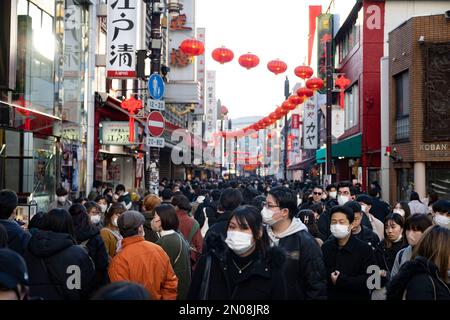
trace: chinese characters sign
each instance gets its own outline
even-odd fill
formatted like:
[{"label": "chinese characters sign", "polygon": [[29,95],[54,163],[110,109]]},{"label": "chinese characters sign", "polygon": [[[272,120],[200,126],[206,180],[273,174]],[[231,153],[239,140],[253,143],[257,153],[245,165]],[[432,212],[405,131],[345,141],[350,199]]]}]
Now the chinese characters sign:
[{"label": "chinese characters sign", "polygon": [[205,140],[211,140],[216,128],[217,113],[217,109],[215,93],[215,83],[216,75],[215,71],[206,71],[206,107],[205,109],[206,115]]},{"label": "chinese characters sign", "polygon": [[307,103],[304,104],[303,127],[303,132],[304,144],[303,149],[316,149],[318,142],[318,130],[317,125],[318,127],[317,121],[318,115],[317,108],[315,102],[316,99],[309,99]]},{"label": "chinese characters sign", "polygon": [[110,0],[108,3],[107,41],[107,77],[114,78],[131,78],[136,77],[135,66],[136,35],[137,33],[137,0]]},{"label": "chinese characters sign", "polygon": [[[128,121],[109,121],[107,122],[102,122],[100,139],[100,143],[107,145],[130,145],[129,138],[130,130]],[[135,126],[135,136],[137,136],[137,126]]]},{"label": "chinese characters sign", "polygon": [[[332,24],[333,26],[332,14],[321,14],[318,18],[318,37],[317,42],[318,40],[317,46],[318,58],[317,77],[326,80],[326,46],[327,42],[332,41]],[[326,90],[326,83],[324,83],[323,89],[319,90],[319,92],[324,93]]]}]

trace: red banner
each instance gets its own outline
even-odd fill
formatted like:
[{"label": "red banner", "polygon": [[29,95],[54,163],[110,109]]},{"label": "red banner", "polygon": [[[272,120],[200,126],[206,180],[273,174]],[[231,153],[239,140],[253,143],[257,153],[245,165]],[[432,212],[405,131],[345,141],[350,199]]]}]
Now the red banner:
[{"label": "red banner", "polygon": [[292,117],[292,129],[299,129],[299,121],[300,115],[296,114],[293,114]]}]

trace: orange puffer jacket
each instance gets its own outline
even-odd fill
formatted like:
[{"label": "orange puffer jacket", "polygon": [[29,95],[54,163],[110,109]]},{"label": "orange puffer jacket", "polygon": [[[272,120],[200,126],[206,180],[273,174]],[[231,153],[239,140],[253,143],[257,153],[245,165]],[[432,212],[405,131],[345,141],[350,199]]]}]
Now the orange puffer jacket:
[{"label": "orange puffer jacket", "polygon": [[130,281],[138,283],[144,286],[149,292],[153,300],[175,300],[177,297],[177,290],[178,280],[174,272],[167,255],[161,247],[153,243],[147,241],[141,236],[133,236],[122,239],[122,250],[113,258],[108,271],[111,282],[122,281]]}]

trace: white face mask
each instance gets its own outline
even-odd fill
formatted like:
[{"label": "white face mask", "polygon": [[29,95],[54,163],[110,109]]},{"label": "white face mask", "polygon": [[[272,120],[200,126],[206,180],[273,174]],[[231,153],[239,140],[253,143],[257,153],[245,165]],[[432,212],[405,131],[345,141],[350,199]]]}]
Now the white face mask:
[{"label": "white face mask", "polygon": [[339,205],[343,205],[347,202],[349,201],[349,197],[348,196],[344,196],[340,195],[337,198],[337,200]]},{"label": "white face mask", "polygon": [[337,191],[331,191],[329,192],[330,198],[335,199],[336,199],[337,195]]},{"label": "white face mask", "polygon": [[64,204],[66,202],[67,196],[59,196],[58,195],[57,200],[59,203]]},{"label": "white face mask", "polygon": [[324,193],[321,198],[322,200],[326,200],[327,199],[327,195]]},{"label": "white face mask", "polygon": [[92,215],[91,214],[90,219],[93,224],[97,224],[99,223],[101,219],[100,215]]},{"label": "white face mask", "polygon": [[450,218],[446,216],[438,214],[435,214],[434,218],[433,216],[434,223],[442,227],[444,227],[450,229]]},{"label": "white face mask", "polygon": [[405,211],[402,209],[394,209],[393,212],[394,213],[401,215],[403,218],[405,215]]},{"label": "white face mask", "polygon": [[115,227],[118,227],[117,220],[118,222],[118,218],[116,217],[114,218],[113,218],[111,222],[113,223],[111,224]]},{"label": "white face mask", "polygon": [[277,221],[273,219],[274,212],[268,208],[266,207],[264,207],[261,212],[263,221],[266,224],[270,226],[274,225]]},{"label": "white face mask", "polygon": [[361,208],[363,212],[368,213],[368,208],[367,210],[368,206],[366,205],[361,205]]},{"label": "white face mask", "polygon": [[244,254],[245,253],[249,251],[255,244],[256,243],[252,242],[253,238],[252,234],[250,234],[238,231],[228,231],[227,233],[227,237],[225,241],[228,246],[232,251],[238,255]]},{"label": "white face mask", "polygon": [[347,225],[337,224],[331,224],[330,226],[330,230],[333,236],[338,239],[342,239],[348,236],[350,232],[349,228]]},{"label": "white face mask", "polygon": [[104,204],[100,204],[99,206],[100,206],[102,213],[106,213],[108,206]]}]

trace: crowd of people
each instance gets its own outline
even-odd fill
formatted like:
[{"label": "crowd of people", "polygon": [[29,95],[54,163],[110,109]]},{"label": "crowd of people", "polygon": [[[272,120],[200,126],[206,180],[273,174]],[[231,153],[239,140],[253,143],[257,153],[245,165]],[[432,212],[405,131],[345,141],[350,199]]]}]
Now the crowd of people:
[{"label": "crowd of people", "polygon": [[56,192],[56,201],[51,203],[48,212],[38,212],[25,226],[16,221],[17,195],[13,190],[0,190],[0,299],[92,300],[242,300],[403,300],[450,300],[450,201],[432,195],[425,201],[412,191],[410,200],[389,204],[381,200],[381,188],[374,182],[366,194],[358,183],[344,182],[323,186],[258,178],[244,178],[239,180],[171,181],[164,179],[160,182],[159,195],[127,191],[124,185],[110,186],[97,182],[87,198],[70,199],[67,191],[60,187]]}]

